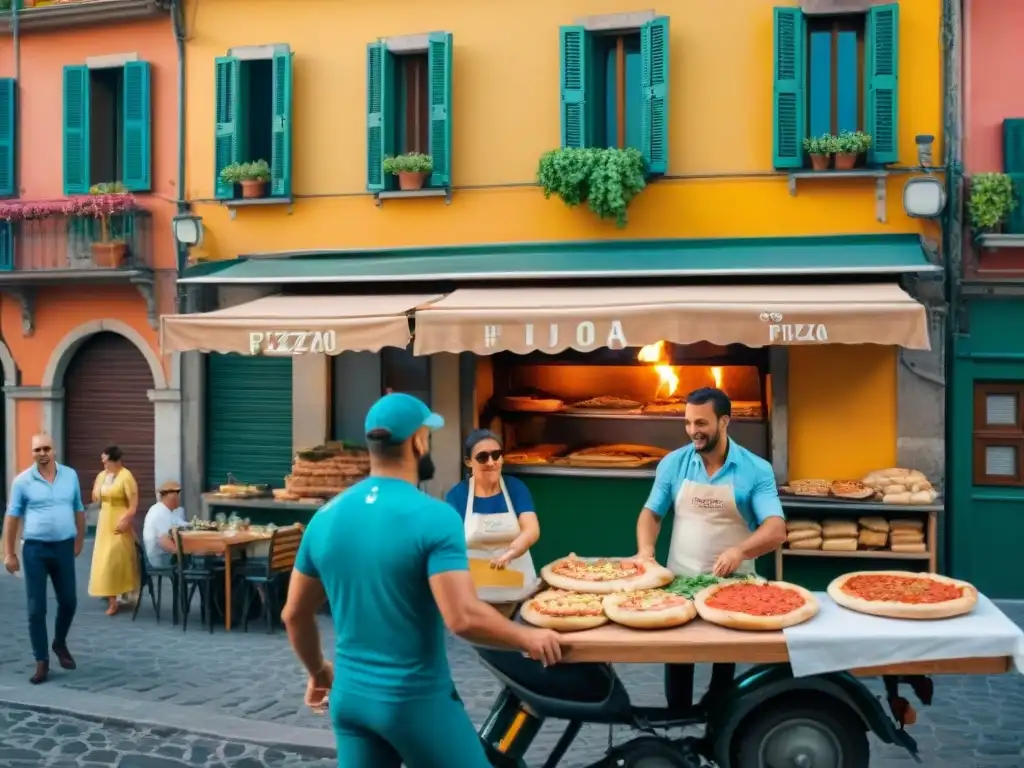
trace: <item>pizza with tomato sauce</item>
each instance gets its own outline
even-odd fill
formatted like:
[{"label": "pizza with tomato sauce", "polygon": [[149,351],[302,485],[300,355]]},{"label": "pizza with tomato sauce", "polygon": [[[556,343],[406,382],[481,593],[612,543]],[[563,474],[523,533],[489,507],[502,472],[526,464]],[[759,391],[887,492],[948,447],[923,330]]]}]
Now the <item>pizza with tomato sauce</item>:
[{"label": "pizza with tomato sauce", "polygon": [[614,622],[628,627],[642,629],[660,629],[681,626],[696,617],[696,609],[692,601],[683,596],[674,594],[661,589],[652,589],[609,595],[603,598],[604,613]]},{"label": "pizza with tomato sauce", "polygon": [[604,594],[662,587],[672,582],[675,576],[671,571],[651,560],[631,558],[583,558],[572,553],[567,557],[557,560],[541,569],[541,577],[552,588],[582,592]]},{"label": "pizza with tomato sauce", "polygon": [[694,599],[696,609],[701,618],[711,623],[735,629],[748,630],[779,630],[805,622],[817,614],[819,605],[815,597],[807,590],[797,585],[785,582],[747,581],[717,584],[700,591]]},{"label": "pizza with tomato sauce", "polygon": [[590,629],[607,623],[608,619],[604,612],[601,595],[590,593],[580,593],[557,589],[551,589],[540,593],[525,602],[520,609],[522,619],[535,626],[561,631],[572,631]]},{"label": "pizza with tomato sauce", "polygon": [[966,582],[935,574],[900,571],[866,571],[846,574],[832,581],[827,591],[831,599],[839,605],[857,612],[891,618],[912,619],[937,619],[953,617],[969,613],[977,603],[978,591]]}]

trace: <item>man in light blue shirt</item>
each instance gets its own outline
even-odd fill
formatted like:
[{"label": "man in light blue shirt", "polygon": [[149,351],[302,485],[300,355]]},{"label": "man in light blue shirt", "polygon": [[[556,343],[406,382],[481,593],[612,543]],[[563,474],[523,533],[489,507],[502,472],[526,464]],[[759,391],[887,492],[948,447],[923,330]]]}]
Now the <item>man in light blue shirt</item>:
[{"label": "man in light blue shirt", "polygon": [[[707,572],[723,578],[736,573],[754,573],[754,559],[779,548],[786,539],[785,520],[771,464],[727,437],[732,405],[727,395],[717,388],[697,389],[686,398],[685,427],[691,443],[670,453],[659,464],[652,490],[636,524],[638,557],[653,558],[662,520],[670,511],[675,515],[667,565],[676,575],[691,576]],[[669,665],[666,669],[666,693],[670,708],[681,710],[692,707],[693,665]],[[728,687],[734,677],[735,665],[715,665],[709,695],[715,695]]]},{"label": "man in light blue shirt", "polygon": [[44,682],[48,678],[50,650],[47,646],[47,576],[52,581],[58,606],[52,649],[63,669],[75,669],[76,664],[67,647],[66,641],[77,606],[75,560],[82,551],[86,526],[79,480],[76,472],[69,467],[58,464],[53,457],[53,441],[47,434],[32,437],[34,465],[17,476],[12,484],[9,505],[3,526],[4,566],[9,573],[16,573],[21,567],[16,551],[17,540],[22,537],[30,637],[37,668],[30,680],[34,685]]}]

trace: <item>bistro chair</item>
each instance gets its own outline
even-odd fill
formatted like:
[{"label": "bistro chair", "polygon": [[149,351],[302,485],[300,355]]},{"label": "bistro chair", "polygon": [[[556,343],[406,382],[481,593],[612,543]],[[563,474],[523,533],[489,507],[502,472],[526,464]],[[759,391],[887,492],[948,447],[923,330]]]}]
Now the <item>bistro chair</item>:
[{"label": "bistro chair", "polygon": [[218,563],[216,557],[211,555],[189,556],[185,554],[183,542],[180,529],[174,529],[174,536],[177,552],[177,573],[178,591],[183,631],[187,631],[188,618],[193,597],[198,590],[200,598],[200,610],[201,620],[208,624],[209,632],[213,634],[213,586],[217,579],[223,579],[224,569],[223,563]]},{"label": "bistro chair", "polygon": [[[177,569],[175,564],[157,567],[150,564],[144,548],[137,540],[136,547],[138,562],[138,569],[140,576],[140,584],[139,595],[132,614],[132,621],[135,621],[143,600],[143,591],[148,588],[158,624],[160,622],[163,578],[166,577],[170,582],[172,590],[172,625],[177,625],[179,611]],[[154,593],[154,578],[156,582],[156,588]]]},{"label": "bistro chair", "polygon": [[254,560],[245,570],[243,593],[243,630],[248,631],[249,618],[253,602],[258,596],[261,602],[261,611],[264,615],[268,633],[273,633],[274,614],[281,609],[280,586],[288,577],[294,565],[305,527],[300,524],[295,525],[277,529],[272,533],[267,557]]}]

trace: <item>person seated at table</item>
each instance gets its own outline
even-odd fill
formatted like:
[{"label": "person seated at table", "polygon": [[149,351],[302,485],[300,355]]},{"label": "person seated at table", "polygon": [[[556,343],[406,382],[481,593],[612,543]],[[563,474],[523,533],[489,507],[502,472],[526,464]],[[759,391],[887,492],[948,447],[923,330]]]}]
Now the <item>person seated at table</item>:
[{"label": "person seated at table", "polygon": [[173,555],[177,553],[176,544],[171,535],[172,528],[186,526],[186,522],[180,500],[181,487],[179,483],[170,481],[162,484],[158,490],[158,501],[151,506],[145,518],[143,530],[143,543],[148,563],[154,567],[170,567]]}]

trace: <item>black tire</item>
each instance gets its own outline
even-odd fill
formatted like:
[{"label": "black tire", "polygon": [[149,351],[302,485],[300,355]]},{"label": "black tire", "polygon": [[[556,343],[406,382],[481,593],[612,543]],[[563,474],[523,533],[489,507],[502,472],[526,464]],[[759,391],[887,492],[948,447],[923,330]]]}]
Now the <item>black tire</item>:
[{"label": "black tire", "polygon": [[641,737],[614,749],[607,764],[624,768],[689,768],[696,763],[688,760],[685,754],[677,743],[655,737]]},{"label": "black tire", "polygon": [[[805,701],[790,703],[783,700],[768,702],[747,716],[744,724],[733,741],[732,750],[734,757],[731,768],[800,768],[795,758],[798,753],[817,749],[816,759],[812,761],[814,768],[869,768],[870,750],[866,731],[861,718],[844,705],[835,702],[809,703]],[[787,723],[792,728],[803,728],[804,749],[799,749],[792,741],[787,744],[785,740]],[[772,755],[765,755],[765,763],[760,762],[762,746],[775,750],[775,762],[767,762]],[[799,739],[800,735],[791,732],[790,739]]]}]

